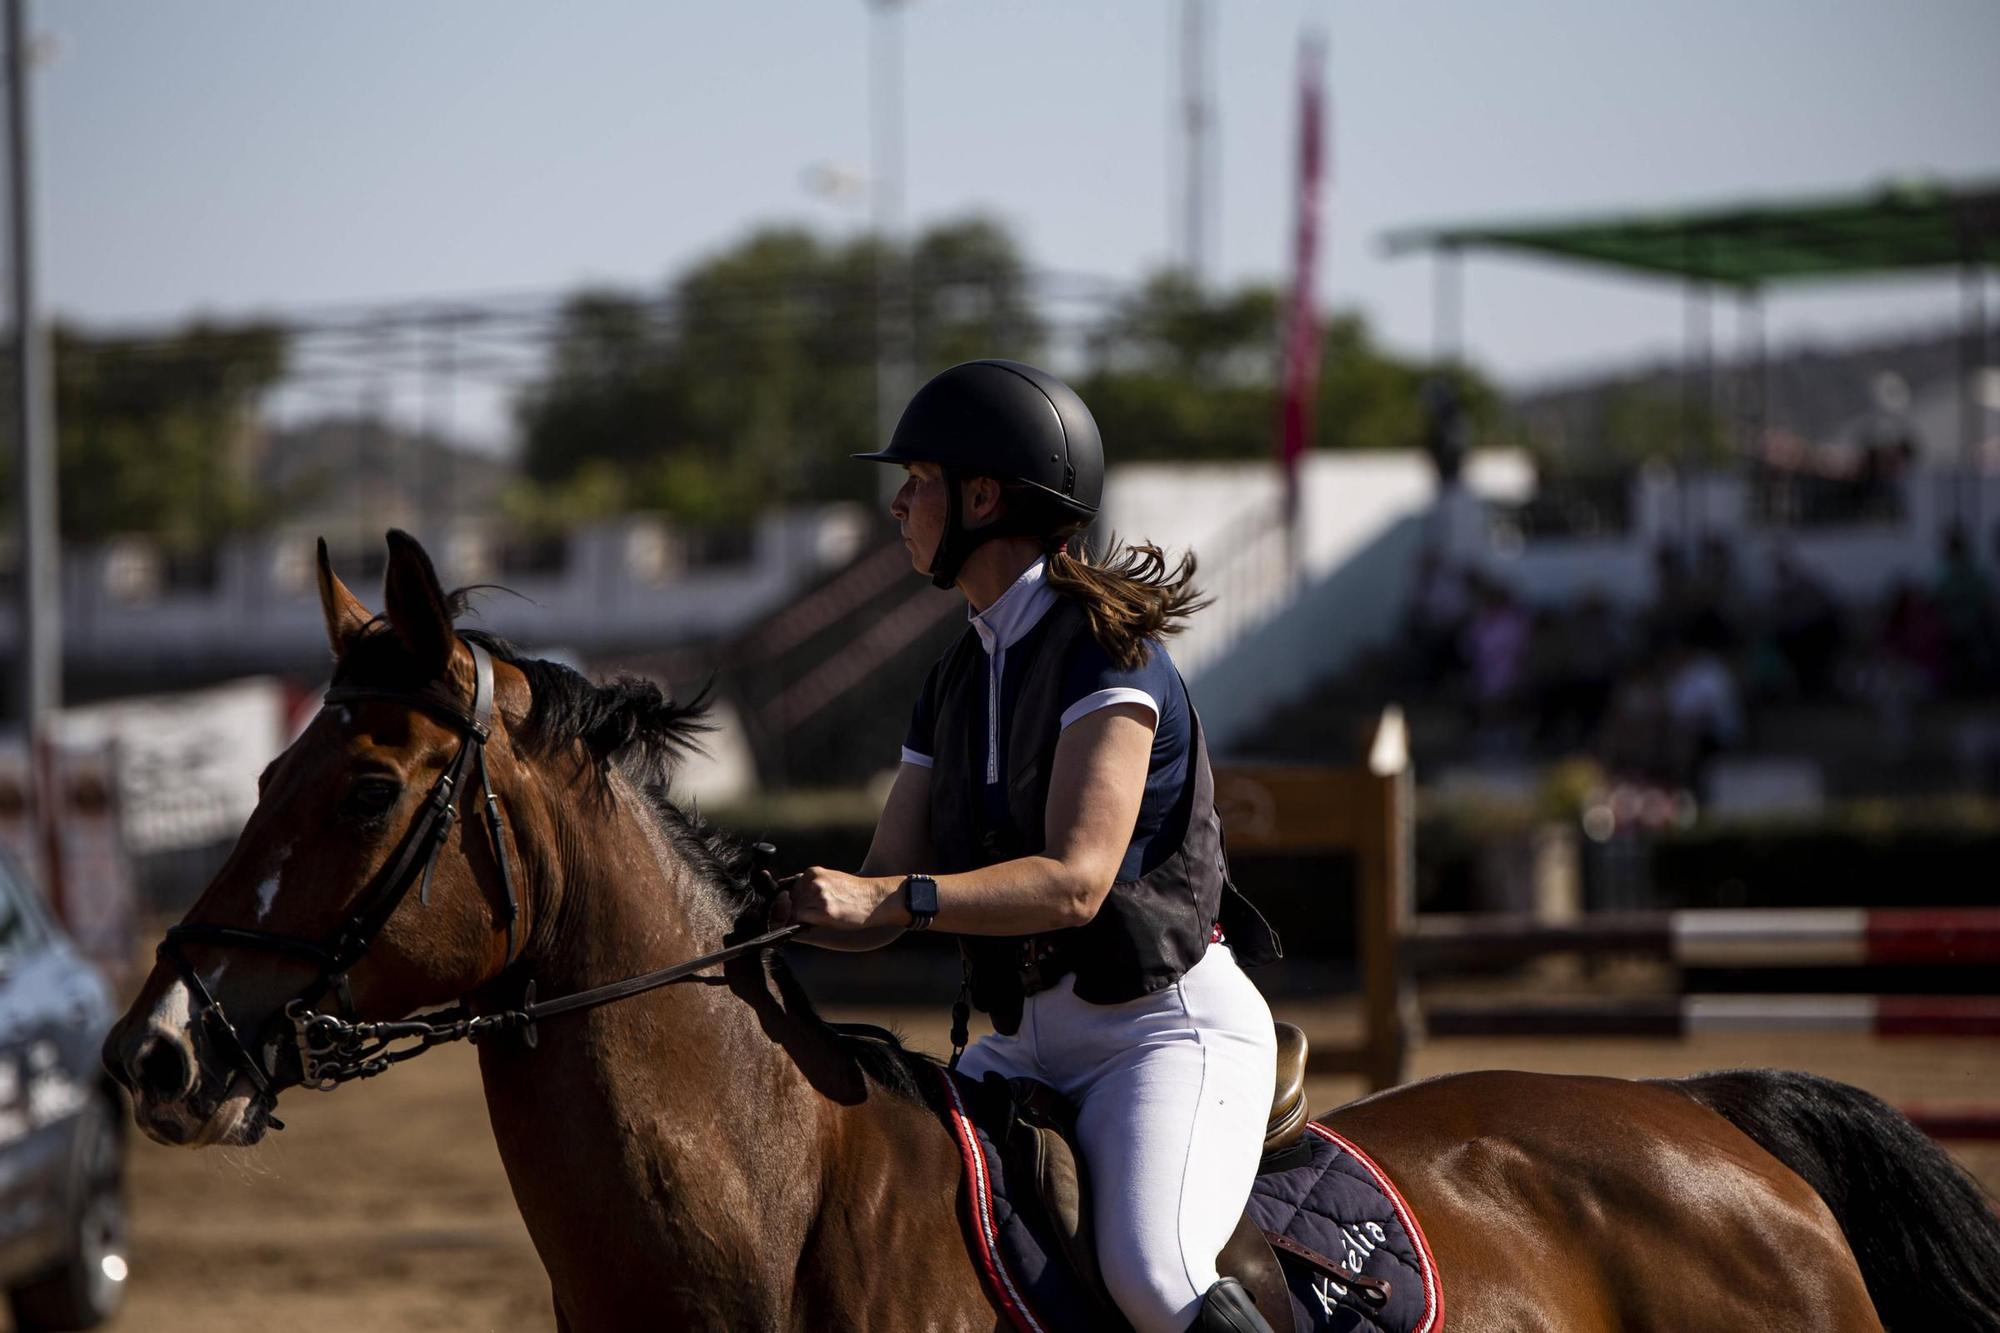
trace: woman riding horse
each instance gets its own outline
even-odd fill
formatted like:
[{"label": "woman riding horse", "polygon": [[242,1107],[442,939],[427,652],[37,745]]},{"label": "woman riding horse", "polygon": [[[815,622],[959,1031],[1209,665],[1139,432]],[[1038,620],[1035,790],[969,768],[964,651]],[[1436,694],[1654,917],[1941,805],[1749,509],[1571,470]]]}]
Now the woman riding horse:
[{"label": "woman riding horse", "polygon": [[[761,930],[770,903],[750,891],[751,850],[703,826],[668,791],[674,755],[696,738],[701,715],[642,680],[598,684],[452,624],[461,599],[445,593],[419,544],[392,532],[381,617],[359,604],[320,554],[318,586],[336,667],[324,709],[261,777],[258,808],[104,1044],[105,1064],[132,1093],[135,1121],[156,1141],[187,1146],[257,1143],[293,1088],[335,1088],[439,1042],[473,1037],[498,1154],[549,1280],[557,1333],[632,1333],[656,1329],[997,1333],[1013,1328],[960,1230],[972,1204],[964,1161],[931,1096],[939,1071],[925,1056],[839,1032],[818,1019]],[[2000,1327],[2000,1223],[1974,1183],[1904,1118],[1863,1091],[1801,1073],[1747,1070],[1652,1082],[1487,1071],[1432,1079],[1335,1109],[1322,1122],[1371,1156],[1422,1223],[1455,1331],[1655,1329],[1687,1333],[1968,1333]],[[1030,1027],[1029,1010],[1073,1003],[1067,990],[1027,999],[1014,1045],[1066,1051],[1068,1034]],[[913,919],[895,893],[879,909],[885,930]],[[1253,936],[1219,906],[1235,947]],[[361,1142],[348,1171],[373,1169]]]},{"label": "woman riding horse", "polygon": [[894,783],[859,875],[814,866],[788,882],[773,917],[822,928],[807,938],[832,949],[874,949],[910,929],[938,928],[961,936],[972,998],[997,1029],[963,1053],[963,1074],[1031,1078],[1053,1086],[1075,1103],[1077,1136],[1094,1187],[1096,1246],[1108,1290],[1138,1333],[1268,1329],[1239,1282],[1218,1279],[1217,1256],[1240,1217],[1258,1166],[1277,1054],[1271,1011],[1241,967],[1277,956],[1273,932],[1229,883],[1206,748],[1192,699],[1162,642],[1196,606],[1190,556],[1170,575],[1156,547],[1139,547],[1093,565],[1069,545],[1098,512],[1105,465],[1097,426],[1082,400],[1054,375],[1021,363],[983,359],[944,370],[914,396],[885,449],[857,457],[902,466],[908,474],[890,506],[918,572],[967,598],[971,625],[932,670],[918,698]]}]

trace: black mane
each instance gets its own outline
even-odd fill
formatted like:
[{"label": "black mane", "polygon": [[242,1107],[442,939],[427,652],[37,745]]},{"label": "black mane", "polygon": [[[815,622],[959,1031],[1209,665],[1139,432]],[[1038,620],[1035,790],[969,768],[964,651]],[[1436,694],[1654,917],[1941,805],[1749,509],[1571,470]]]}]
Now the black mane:
[{"label": "black mane", "polygon": [[[724,830],[672,799],[671,780],[678,760],[701,747],[701,737],[716,726],[707,716],[707,687],[686,703],[677,702],[652,681],[625,675],[599,685],[564,664],[526,657],[509,642],[484,630],[457,630],[459,638],[478,644],[525,675],[533,702],[516,740],[530,756],[555,762],[567,758],[594,768],[608,794],[608,777],[614,767],[633,783],[671,847],[720,898],[730,921],[761,931],[765,901],[754,880],[755,859],[751,841]],[[767,963],[793,1001],[791,1013],[832,1030],[865,1074],[893,1093],[926,1103],[915,1069],[931,1058],[908,1050],[890,1034],[856,1035],[825,1025],[793,978],[781,954],[772,952]],[[347,675],[347,658],[386,638],[399,651],[394,634],[369,634],[343,654],[342,675]],[[465,589],[446,599],[454,614],[465,605]]]}]

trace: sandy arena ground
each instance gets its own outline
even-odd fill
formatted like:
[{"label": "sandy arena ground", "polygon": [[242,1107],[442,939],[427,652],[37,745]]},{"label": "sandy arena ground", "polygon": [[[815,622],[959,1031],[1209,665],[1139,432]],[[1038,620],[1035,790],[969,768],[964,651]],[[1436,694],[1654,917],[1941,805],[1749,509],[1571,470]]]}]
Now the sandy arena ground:
[{"label": "sandy arena ground", "polygon": [[[283,1329],[290,1333],[519,1330],[552,1328],[545,1279],[514,1205],[489,1134],[474,1058],[463,1047],[438,1050],[377,1080],[325,1096],[293,1092],[281,1108],[290,1127],[255,1150],[170,1151],[135,1136],[131,1167],[134,1232],[131,1291],[118,1333],[212,1333],[219,1329]],[[1493,1066],[1631,1076],[1673,1075],[1733,1065],[1786,1064],[1854,1082],[1894,1101],[2000,1100],[2000,1053],[1985,1042],[1788,1037],[1673,1042],[1480,1040],[1437,1042],[1417,1054],[1418,1075]],[[945,1050],[945,1015],[939,1010],[835,1014],[899,1026],[916,1046]],[[1353,1029],[1349,1010],[1292,1006],[1279,1013],[1330,1041]],[[1964,1144],[1956,1152],[1991,1191],[2000,1192],[2000,1144]],[[1324,1111],[1358,1090],[1338,1079],[1322,1079],[1309,1088],[1313,1106]]]}]

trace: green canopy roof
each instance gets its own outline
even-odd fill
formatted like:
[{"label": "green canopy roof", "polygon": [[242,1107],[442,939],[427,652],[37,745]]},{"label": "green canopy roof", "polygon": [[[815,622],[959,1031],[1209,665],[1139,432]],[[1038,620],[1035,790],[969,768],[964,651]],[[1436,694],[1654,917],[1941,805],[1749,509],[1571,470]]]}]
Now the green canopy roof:
[{"label": "green canopy roof", "polygon": [[1418,249],[1490,249],[1528,252],[1678,278],[1751,288],[1767,284],[1993,263],[2000,259],[2000,179],[1977,182],[1911,182],[1848,197],[1760,203],[1697,212],[1637,214],[1556,222],[1416,228],[1390,233],[1385,239],[1391,255]]}]

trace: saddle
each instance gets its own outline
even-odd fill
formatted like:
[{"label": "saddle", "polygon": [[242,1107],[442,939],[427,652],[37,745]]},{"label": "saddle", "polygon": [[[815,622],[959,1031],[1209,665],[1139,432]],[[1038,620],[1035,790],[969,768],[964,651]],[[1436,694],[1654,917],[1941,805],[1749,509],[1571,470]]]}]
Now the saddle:
[{"label": "saddle", "polygon": [[[1083,1165],[1074,1148],[1074,1111],[1066,1098],[1049,1086],[1029,1079],[1001,1080],[996,1074],[988,1080],[997,1093],[1003,1086],[1010,1105],[997,1138],[1007,1179],[1018,1184],[1017,1207],[1036,1210],[1061,1253],[1096,1306],[1092,1326],[1120,1330],[1127,1326],[1104,1284],[1095,1249],[1088,1184]],[[1218,1258],[1219,1275],[1240,1280],[1275,1333],[1294,1333],[1294,1319],[1285,1276],[1265,1234],[1246,1212]],[[1263,1147],[1265,1162],[1281,1161],[1300,1146],[1308,1116],[1304,1092],[1307,1041],[1301,1029],[1277,1021],[1278,1060],[1273,1100]]]}]

